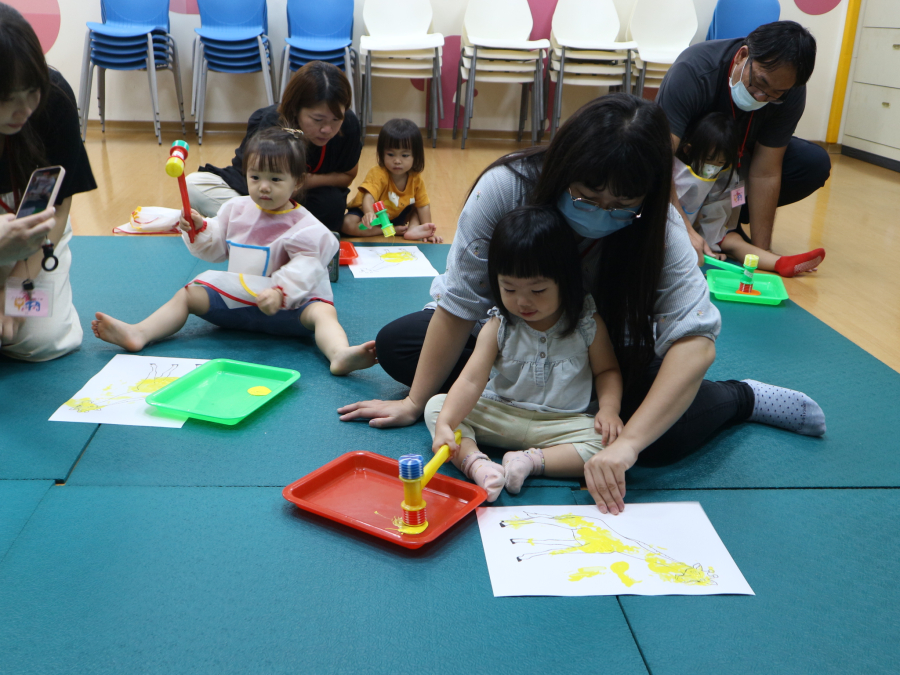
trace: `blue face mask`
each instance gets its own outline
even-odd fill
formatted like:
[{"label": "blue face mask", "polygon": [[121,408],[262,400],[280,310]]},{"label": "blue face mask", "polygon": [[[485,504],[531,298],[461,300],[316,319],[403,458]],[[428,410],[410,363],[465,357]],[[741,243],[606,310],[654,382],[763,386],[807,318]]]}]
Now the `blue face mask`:
[{"label": "blue face mask", "polygon": [[[571,227],[575,232],[583,237],[591,239],[599,239],[609,235],[633,223],[634,218],[618,219],[612,216],[611,212],[600,208],[594,211],[586,211],[577,208],[572,198],[568,192],[564,192],[559,199],[557,205]],[[623,213],[626,211],[619,208],[618,213]]]},{"label": "blue face mask", "polygon": [[748,57],[742,66],[741,72],[736,83],[730,85],[731,94],[732,100],[737,107],[746,112],[751,112],[760,109],[766,105],[766,101],[760,102],[753,97],[742,81],[743,71],[750,59]]}]

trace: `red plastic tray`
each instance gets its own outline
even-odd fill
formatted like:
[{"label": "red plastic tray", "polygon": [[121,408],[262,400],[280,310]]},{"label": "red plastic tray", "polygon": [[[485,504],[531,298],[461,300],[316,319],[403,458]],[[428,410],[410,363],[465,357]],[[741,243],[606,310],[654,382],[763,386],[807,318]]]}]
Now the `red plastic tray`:
[{"label": "red plastic tray", "polygon": [[427,506],[428,529],[419,534],[401,534],[393,523],[393,519],[402,515],[403,486],[398,477],[399,469],[397,460],[366,451],[346,453],[284,488],[283,497],[301,508],[407,548],[418,548],[435,539],[476,508],[488,497],[486,491],[479,486],[436,473],[422,492]]},{"label": "red plastic tray", "polygon": [[359,256],[352,242],[346,241],[340,241],[340,250],[339,265],[349,265]]}]

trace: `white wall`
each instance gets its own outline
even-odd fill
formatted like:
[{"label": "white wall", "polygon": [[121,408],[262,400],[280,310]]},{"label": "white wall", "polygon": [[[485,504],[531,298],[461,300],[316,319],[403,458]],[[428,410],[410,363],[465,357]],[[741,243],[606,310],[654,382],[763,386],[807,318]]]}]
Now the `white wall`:
[{"label": "white wall", "polygon": [[[795,20],[811,30],[818,42],[817,65],[809,84],[806,110],[796,134],[814,140],[824,140],[826,131],[848,0],[842,0],[837,8],[823,15],[813,16],[800,11],[793,0],[781,0],[781,18]],[[261,74],[230,75],[210,73],[207,100],[207,122],[244,123],[254,110],[267,103]],[[61,19],[60,35],[47,55],[49,63],[61,71],[77,93],[80,81],[86,21],[100,21],[99,0],[59,0]],[[107,73],[107,120],[151,120],[146,72],[111,72]],[[391,117],[404,116],[424,125],[425,95],[406,80],[376,78],[373,83],[374,124],[379,125]],[[518,87],[499,84],[479,84],[472,127],[476,129],[511,130],[516,128],[520,93]],[[192,76],[191,47],[199,16],[172,12],[170,16],[172,33],[179,47],[186,108],[189,112]],[[460,35],[466,3],[459,0],[431,0],[434,11],[434,30],[448,37]],[[269,35],[276,52],[276,68],[279,64],[286,30],[284,19],[286,0],[268,0]],[[178,120],[175,91],[171,73],[159,72],[160,109],[162,120]],[[564,118],[598,93],[586,87],[566,87],[563,106]],[[443,69],[445,81],[445,127],[452,124],[456,54]],[[704,40],[716,0],[694,0],[699,28],[693,42]],[[549,30],[549,16],[557,0],[530,0],[536,19],[535,34]],[[615,0],[624,31],[635,0]],[[357,0],[355,12],[355,44],[364,28],[362,17],[363,0]],[[95,82],[92,91],[91,118],[98,119]],[[180,7],[191,2],[178,2]]]}]

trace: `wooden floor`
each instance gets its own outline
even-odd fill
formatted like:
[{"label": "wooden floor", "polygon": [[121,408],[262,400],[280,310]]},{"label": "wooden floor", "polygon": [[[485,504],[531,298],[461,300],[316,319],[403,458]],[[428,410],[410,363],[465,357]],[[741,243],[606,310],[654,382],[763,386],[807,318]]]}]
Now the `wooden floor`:
[{"label": "wooden floor", "polygon": [[[804,201],[778,210],[773,247],[779,253],[794,253],[824,246],[828,257],[817,272],[801,278],[784,280],[793,301],[900,373],[900,292],[891,280],[893,267],[900,258],[900,174],[834,153],[832,175],[825,187]],[[71,210],[75,235],[110,235],[113,228],[127,222],[131,211],[138,205],[181,207],[176,181],[166,175],[163,168],[170,144],[181,136],[164,132],[162,146],[157,145],[150,129],[109,128],[105,134],[93,125],[89,128],[86,145],[99,189],[76,197]],[[472,182],[490,162],[520,146],[514,142],[470,139],[464,151],[452,140],[440,136],[436,150],[426,144],[425,182],[432,202],[432,217],[446,243],[452,242],[458,216]],[[242,133],[206,132],[203,146],[196,145],[193,134],[186,137],[191,146],[188,166],[193,169],[208,162],[221,167],[229,163],[242,138]],[[374,137],[369,138],[363,151],[357,184],[375,163]],[[834,368],[836,378],[840,376],[840,364],[822,364]]]}]

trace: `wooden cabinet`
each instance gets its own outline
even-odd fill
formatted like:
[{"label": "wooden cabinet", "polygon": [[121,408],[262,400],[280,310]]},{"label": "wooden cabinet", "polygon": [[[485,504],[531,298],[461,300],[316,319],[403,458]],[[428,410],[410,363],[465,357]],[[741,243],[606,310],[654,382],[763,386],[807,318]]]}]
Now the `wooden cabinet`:
[{"label": "wooden cabinet", "polygon": [[857,33],[855,52],[851,71],[841,153],[900,171],[900,0],[864,0]]}]

